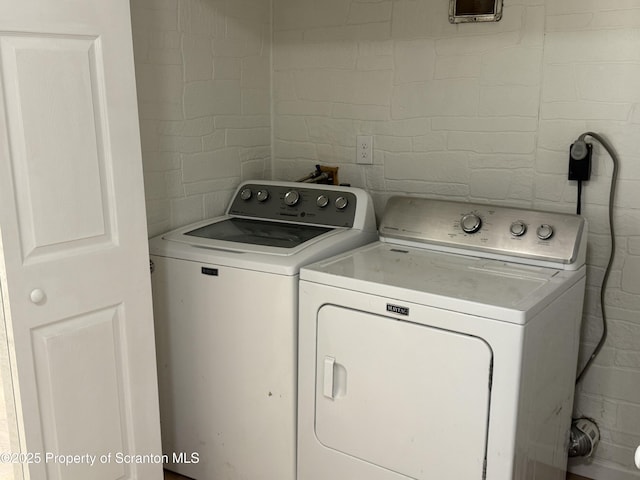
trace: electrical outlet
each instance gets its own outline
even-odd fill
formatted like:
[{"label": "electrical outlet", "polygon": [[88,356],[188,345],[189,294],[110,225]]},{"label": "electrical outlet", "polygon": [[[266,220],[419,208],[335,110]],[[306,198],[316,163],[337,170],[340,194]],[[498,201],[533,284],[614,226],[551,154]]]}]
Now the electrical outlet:
[{"label": "electrical outlet", "polygon": [[356,163],[359,164],[373,164],[373,136],[357,136],[357,146],[356,150],[357,154]]},{"label": "electrical outlet", "polygon": [[569,180],[584,181],[589,181],[591,173],[592,145],[580,140],[570,146],[570,155],[568,177]]}]

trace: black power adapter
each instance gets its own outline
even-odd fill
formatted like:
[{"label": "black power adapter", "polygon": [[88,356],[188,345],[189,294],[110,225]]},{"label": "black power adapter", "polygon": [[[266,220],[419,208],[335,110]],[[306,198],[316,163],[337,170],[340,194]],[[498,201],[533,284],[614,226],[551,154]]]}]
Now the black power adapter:
[{"label": "black power adapter", "polygon": [[582,140],[578,140],[570,146],[570,154],[568,176],[568,180],[583,181],[587,181],[590,179],[591,171],[592,145]]}]

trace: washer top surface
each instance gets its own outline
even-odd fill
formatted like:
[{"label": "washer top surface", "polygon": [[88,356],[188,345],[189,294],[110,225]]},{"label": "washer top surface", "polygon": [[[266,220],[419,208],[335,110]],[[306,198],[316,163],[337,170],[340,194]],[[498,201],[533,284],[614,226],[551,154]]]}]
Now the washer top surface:
[{"label": "washer top surface", "polygon": [[371,198],[365,191],[351,187],[268,181],[248,181],[239,186],[228,207],[226,215],[202,221],[173,230],[150,240],[150,254],[155,255],[288,275],[297,275],[300,266],[377,240],[375,220]]}]

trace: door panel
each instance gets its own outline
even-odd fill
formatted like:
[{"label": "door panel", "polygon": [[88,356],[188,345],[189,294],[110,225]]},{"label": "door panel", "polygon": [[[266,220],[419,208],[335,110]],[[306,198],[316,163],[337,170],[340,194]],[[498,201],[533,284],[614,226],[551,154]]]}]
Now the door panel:
[{"label": "door panel", "polygon": [[478,338],[339,307],[328,305],[321,308],[318,314],[318,339],[316,365],[316,410],[315,427],[318,440],[328,447],[415,479],[453,478],[482,480],[486,448],[487,426],[489,418],[491,351],[487,344]]},{"label": "door panel", "polygon": [[112,454],[112,460],[89,468],[86,464],[67,467],[53,462],[22,465],[26,476],[32,479],[161,479],[162,462],[117,464],[113,459],[117,453],[147,455],[161,453],[154,340],[143,185],[129,6],[128,0],[0,0],[0,275],[21,451],[33,454]]},{"label": "door panel", "polygon": [[[42,422],[46,445],[57,445],[57,451],[80,455],[87,454],[100,456],[106,452],[127,452],[125,432],[132,427],[123,412],[123,406],[130,404],[123,378],[123,365],[127,363],[122,351],[120,325],[123,314],[121,307],[117,306],[41,327],[33,330],[33,339],[36,374],[41,379],[38,400],[43,407]],[[70,478],[71,474],[79,478],[120,478],[126,475],[125,465],[114,462],[68,465],[47,462],[50,478]],[[101,432],[93,437],[77,436],[78,423],[90,431]]]},{"label": "door panel", "polygon": [[49,251],[69,251],[83,245],[107,239],[111,235],[109,205],[106,197],[105,160],[109,158],[104,148],[109,143],[101,113],[104,109],[104,81],[102,76],[100,44],[96,38],[44,36],[0,35],[0,55],[2,59],[3,83],[6,94],[6,111],[11,151],[11,165],[13,170],[22,250],[26,261]]}]

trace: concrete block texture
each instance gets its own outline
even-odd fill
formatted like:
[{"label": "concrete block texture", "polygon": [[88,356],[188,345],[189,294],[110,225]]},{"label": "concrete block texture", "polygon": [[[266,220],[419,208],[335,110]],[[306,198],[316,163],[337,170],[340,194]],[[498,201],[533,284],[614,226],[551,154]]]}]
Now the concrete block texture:
[{"label": "concrete block texture", "polygon": [[131,0],[138,96],[141,122],[144,133],[142,140],[148,207],[148,227],[150,236],[223,212],[235,187],[243,179],[269,176],[271,163],[271,120],[256,120],[261,116],[271,114],[271,3],[263,0]]}]

